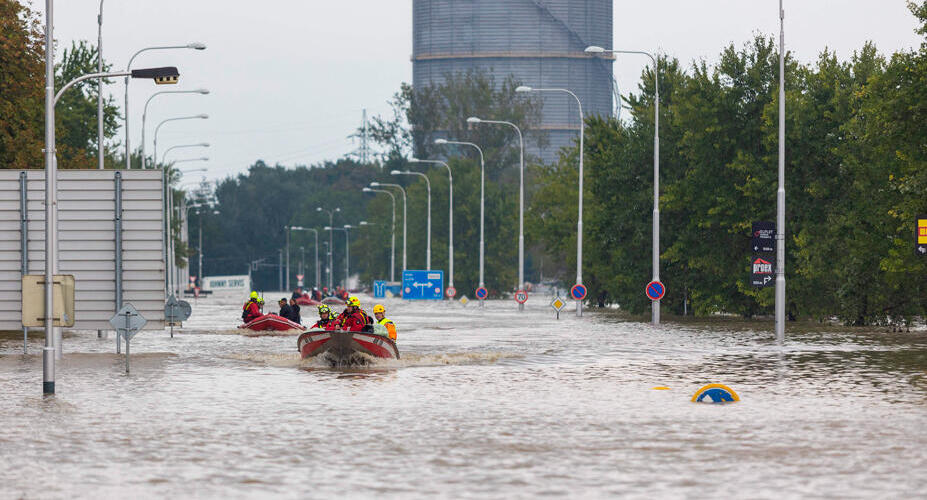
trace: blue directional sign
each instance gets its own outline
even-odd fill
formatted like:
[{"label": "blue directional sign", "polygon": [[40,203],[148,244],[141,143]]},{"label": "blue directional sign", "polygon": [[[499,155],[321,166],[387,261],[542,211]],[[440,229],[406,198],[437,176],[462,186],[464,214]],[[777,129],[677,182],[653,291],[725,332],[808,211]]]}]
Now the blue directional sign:
[{"label": "blue directional sign", "polygon": [[421,300],[443,300],[444,294],[443,271],[439,270],[403,270],[402,295],[402,299]]},{"label": "blue directional sign", "polygon": [[385,281],[378,280],[373,282],[373,286],[374,298],[384,298],[385,296],[387,282]]}]

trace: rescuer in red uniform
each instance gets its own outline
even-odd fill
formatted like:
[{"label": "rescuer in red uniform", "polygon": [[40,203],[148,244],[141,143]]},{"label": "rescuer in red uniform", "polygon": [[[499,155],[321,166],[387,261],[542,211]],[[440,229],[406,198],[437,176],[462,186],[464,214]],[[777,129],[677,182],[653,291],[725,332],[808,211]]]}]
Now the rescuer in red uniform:
[{"label": "rescuer in red uniform", "polygon": [[339,322],[334,318],[332,316],[329,306],[325,304],[319,304],[318,309],[320,319],[309,329],[316,330],[314,329],[335,330],[339,326]]},{"label": "rescuer in red uniform", "polygon": [[249,299],[243,306],[242,319],[246,324],[256,319],[262,315],[259,303],[259,297],[257,291],[252,291]]},{"label": "rescuer in red uniform", "polygon": [[[341,330],[352,331],[364,331],[372,329],[373,319],[360,308],[360,302],[358,298],[354,296],[350,296],[347,300],[345,309],[337,319]],[[367,325],[371,325],[369,329]]]}]

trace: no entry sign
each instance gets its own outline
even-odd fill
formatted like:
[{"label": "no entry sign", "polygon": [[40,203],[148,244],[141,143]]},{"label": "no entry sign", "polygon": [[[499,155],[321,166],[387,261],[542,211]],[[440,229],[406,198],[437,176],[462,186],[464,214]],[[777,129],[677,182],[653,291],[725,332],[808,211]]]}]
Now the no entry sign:
[{"label": "no entry sign", "polygon": [[661,300],[664,296],[666,291],[665,287],[662,282],[655,280],[647,284],[645,288],[645,292],[648,298],[654,301]]}]

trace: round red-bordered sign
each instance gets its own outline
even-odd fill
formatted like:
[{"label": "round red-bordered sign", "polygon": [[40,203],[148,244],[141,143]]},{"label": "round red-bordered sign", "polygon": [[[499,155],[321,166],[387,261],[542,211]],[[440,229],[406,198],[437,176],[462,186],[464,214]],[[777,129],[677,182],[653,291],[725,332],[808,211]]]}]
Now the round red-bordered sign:
[{"label": "round red-bordered sign", "polygon": [[645,288],[645,293],[647,297],[654,301],[660,300],[665,296],[666,289],[662,282],[655,280],[647,284]]},{"label": "round red-bordered sign", "polygon": [[478,299],[483,300],[488,296],[488,290],[484,287],[480,287],[475,290],[475,295]]},{"label": "round red-bordered sign", "polygon": [[583,300],[587,294],[587,290],[584,284],[576,284],[571,288],[570,293],[571,297],[575,300]]},{"label": "round red-bordered sign", "polygon": [[456,293],[456,288],[452,287],[449,286],[446,290],[446,295],[450,298],[451,298],[455,297]]},{"label": "round red-bordered sign", "polygon": [[528,299],[528,295],[527,291],[523,290],[520,290],[516,292],[515,297],[516,302],[520,304],[524,304]]}]

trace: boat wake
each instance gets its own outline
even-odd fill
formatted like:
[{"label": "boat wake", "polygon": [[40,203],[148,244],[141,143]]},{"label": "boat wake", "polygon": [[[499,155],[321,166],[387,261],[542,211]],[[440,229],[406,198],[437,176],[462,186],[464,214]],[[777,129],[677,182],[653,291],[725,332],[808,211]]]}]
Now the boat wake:
[{"label": "boat wake", "polygon": [[347,363],[342,362],[337,358],[329,357],[325,354],[301,360],[299,353],[281,353],[247,352],[249,353],[230,354],[228,358],[275,367],[287,368],[291,367],[309,369],[342,369],[346,368],[355,369],[359,368],[372,370],[464,365],[490,365],[505,360],[522,358],[523,355],[503,352],[471,352],[432,354],[404,353],[401,359],[390,359],[378,358],[359,353],[352,356]]}]

